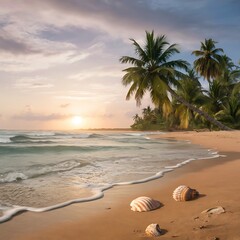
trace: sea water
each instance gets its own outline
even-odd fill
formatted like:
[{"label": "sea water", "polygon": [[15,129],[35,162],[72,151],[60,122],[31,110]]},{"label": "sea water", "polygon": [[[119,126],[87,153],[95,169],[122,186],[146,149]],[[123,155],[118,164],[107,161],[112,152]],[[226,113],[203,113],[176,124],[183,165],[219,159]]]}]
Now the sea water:
[{"label": "sea water", "polygon": [[162,133],[158,132],[143,132],[77,131],[67,132],[45,131],[12,131],[0,130],[0,221],[6,221],[19,211],[27,210],[39,212],[49,210],[67,205],[76,202],[86,201],[96,199],[103,196],[103,191],[117,185],[139,183],[151,180],[160,177],[164,173],[182,165],[192,160],[214,157],[214,153],[197,145],[193,145],[186,141],[182,141],[162,139],[152,139],[150,135]]}]

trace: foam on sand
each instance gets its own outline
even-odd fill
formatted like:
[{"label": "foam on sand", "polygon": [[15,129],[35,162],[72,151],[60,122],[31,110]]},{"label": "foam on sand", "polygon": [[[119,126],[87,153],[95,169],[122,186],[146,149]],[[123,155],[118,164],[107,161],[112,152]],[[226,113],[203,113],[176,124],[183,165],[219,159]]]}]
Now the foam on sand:
[{"label": "foam on sand", "polygon": [[[158,172],[154,175],[140,180],[134,181],[129,181],[117,183],[109,184],[101,188],[97,188],[92,190],[93,194],[91,197],[81,198],[70,200],[65,202],[50,206],[41,208],[37,208],[24,206],[13,206],[13,208],[8,209],[10,208],[2,209],[3,216],[0,216],[0,224],[9,220],[18,213],[27,211],[39,213],[42,212],[50,211],[55,209],[62,208],[75,203],[79,203],[93,201],[102,198],[104,195],[104,191],[105,191],[116,186],[120,186],[127,185],[144,183],[150,181],[163,177],[165,173],[172,171],[176,168],[177,168],[181,167],[194,160],[199,160],[197,159],[192,158],[187,160],[186,160],[173,166],[166,166],[164,170]],[[223,157],[222,155],[217,154],[217,152],[213,152],[211,157],[205,158],[203,159],[208,159],[212,158]]]}]

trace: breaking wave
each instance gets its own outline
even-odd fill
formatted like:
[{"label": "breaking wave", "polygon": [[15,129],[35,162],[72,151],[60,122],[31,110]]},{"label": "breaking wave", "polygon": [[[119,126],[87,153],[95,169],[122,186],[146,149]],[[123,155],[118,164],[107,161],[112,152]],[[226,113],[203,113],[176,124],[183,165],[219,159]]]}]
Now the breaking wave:
[{"label": "breaking wave", "polygon": [[80,160],[67,160],[69,161],[64,161],[56,164],[40,165],[34,165],[26,169],[21,170],[21,173],[19,170],[16,172],[13,171],[11,172],[4,173],[0,175],[0,183],[6,183],[15,182],[32,178],[34,178],[50,174],[56,173],[69,171],[75,168],[83,167],[87,165],[88,165],[88,163],[79,161]]}]

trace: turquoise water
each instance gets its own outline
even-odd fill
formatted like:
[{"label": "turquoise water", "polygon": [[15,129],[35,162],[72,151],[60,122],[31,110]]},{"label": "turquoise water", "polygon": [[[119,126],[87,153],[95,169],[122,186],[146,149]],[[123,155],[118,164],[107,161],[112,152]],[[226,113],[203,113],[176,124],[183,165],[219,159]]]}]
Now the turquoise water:
[{"label": "turquoise water", "polygon": [[10,215],[5,212],[14,209],[18,206],[46,208],[75,199],[81,199],[84,197],[96,198],[96,191],[98,198],[103,190],[118,184],[128,184],[147,181],[160,176],[162,172],[171,170],[190,160],[213,157],[213,153],[210,151],[184,141],[179,141],[160,139],[151,139],[151,135],[162,133],[136,132],[103,132],[99,131],[95,132],[79,131],[68,132],[40,131],[5,131],[1,130],[0,135],[0,208],[3,216]]}]

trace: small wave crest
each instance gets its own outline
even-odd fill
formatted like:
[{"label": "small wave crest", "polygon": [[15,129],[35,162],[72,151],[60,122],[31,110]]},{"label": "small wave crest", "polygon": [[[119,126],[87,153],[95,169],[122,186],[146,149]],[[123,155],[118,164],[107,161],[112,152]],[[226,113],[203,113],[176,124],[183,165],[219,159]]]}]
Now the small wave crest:
[{"label": "small wave crest", "polygon": [[4,155],[13,154],[32,154],[47,153],[45,152],[52,153],[75,152],[88,152],[105,151],[131,149],[139,150],[137,149],[143,149],[142,147],[134,146],[129,146],[125,147],[121,146],[76,146],[60,145],[46,146],[42,145],[44,146],[0,146],[0,154],[6,154]]},{"label": "small wave crest", "polygon": [[21,142],[28,141],[33,139],[35,139],[26,135],[15,135],[17,136],[10,137],[10,140],[13,142]]},{"label": "small wave crest", "polygon": [[104,135],[95,133],[64,133],[56,132],[54,135],[54,136],[61,137],[79,138],[100,138],[104,137]]},{"label": "small wave crest", "polygon": [[90,138],[103,138],[104,136],[100,134],[92,133],[94,134],[91,134],[87,137]]},{"label": "small wave crest", "polygon": [[75,168],[80,167],[86,166],[88,164],[77,160],[67,160],[69,161],[65,161],[55,164],[43,165],[39,165],[31,166],[30,168],[23,170],[15,172],[8,172],[0,175],[0,183],[6,183],[15,182],[32,178],[34,178],[50,174],[56,173],[69,171]]},{"label": "small wave crest", "polygon": [[17,135],[9,138],[10,142],[15,143],[22,143],[29,144],[27,143],[31,144],[33,143],[38,144],[36,143],[47,144],[54,143],[53,141],[45,140],[45,139],[41,137],[35,138],[37,137],[32,137],[25,135]]}]

